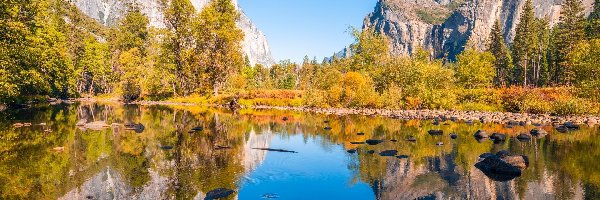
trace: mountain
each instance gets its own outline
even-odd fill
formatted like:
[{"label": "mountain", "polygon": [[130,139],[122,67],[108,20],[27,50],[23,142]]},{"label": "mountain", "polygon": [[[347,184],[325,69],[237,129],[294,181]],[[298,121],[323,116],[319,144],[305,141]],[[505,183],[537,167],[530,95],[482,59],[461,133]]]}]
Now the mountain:
[{"label": "mountain", "polygon": [[[418,48],[428,49],[435,58],[444,58],[455,59],[456,55],[464,50],[464,46],[468,43],[479,49],[483,49],[495,20],[499,20],[503,27],[505,37],[510,44],[515,36],[516,25],[519,21],[519,15],[527,0],[378,0],[373,12],[368,15],[364,21],[363,29],[372,29],[389,37],[391,50],[394,55],[408,55]],[[534,9],[538,18],[548,19],[552,26],[559,21],[561,6],[561,0],[533,0]],[[582,0],[587,13],[591,12],[593,0]]]},{"label": "mountain", "polygon": [[[245,35],[243,43],[243,50],[249,58],[251,65],[260,64],[264,66],[269,66],[274,65],[275,61],[271,53],[269,45],[266,37],[258,28],[245,14],[237,5],[237,0],[233,0],[234,3],[240,12],[241,16],[238,22],[238,27],[242,29]],[[125,14],[129,0],[75,0],[74,5],[87,15],[97,20],[103,24],[109,26],[115,25]],[[150,20],[150,25],[156,27],[165,27],[163,17],[161,0],[136,0],[135,2],[141,6],[142,12],[148,16]],[[209,0],[191,0],[196,10],[200,10],[211,1]]]}]

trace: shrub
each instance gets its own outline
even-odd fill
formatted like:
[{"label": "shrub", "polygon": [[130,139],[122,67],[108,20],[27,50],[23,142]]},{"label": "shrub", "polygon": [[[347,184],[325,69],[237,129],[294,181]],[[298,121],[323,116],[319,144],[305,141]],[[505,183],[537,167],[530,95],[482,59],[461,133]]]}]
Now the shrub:
[{"label": "shrub", "polygon": [[553,107],[555,113],[556,111],[556,114],[563,115],[574,115],[591,114],[595,112],[593,108],[594,105],[590,102],[586,100],[578,98],[571,98],[567,99],[560,99],[554,102]]}]

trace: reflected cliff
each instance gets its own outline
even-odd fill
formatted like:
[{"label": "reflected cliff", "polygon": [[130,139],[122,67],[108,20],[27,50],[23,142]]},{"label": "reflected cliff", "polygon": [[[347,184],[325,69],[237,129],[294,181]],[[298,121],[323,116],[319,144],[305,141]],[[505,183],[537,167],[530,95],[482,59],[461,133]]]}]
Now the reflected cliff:
[{"label": "reflected cliff", "polygon": [[[203,199],[209,191],[218,188],[229,188],[237,191],[228,199],[322,199],[340,197],[352,199],[600,199],[600,135],[597,127],[587,127],[565,134],[554,131],[552,127],[543,127],[551,134],[523,143],[513,138],[496,145],[490,140],[478,141],[471,136],[479,129],[513,136],[530,131],[534,126],[508,128],[504,125],[476,123],[472,125],[451,122],[435,125],[430,121],[407,121],[365,116],[329,116],[296,112],[241,110],[235,114],[225,110],[201,107],[118,105],[85,103],[70,105],[40,106],[27,109],[6,111],[0,118],[0,199]],[[480,154],[502,150],[529,157],[529,167],[516,179],[504,182],[493,181],[474,166]],[[384,157],[377,154],[385,150],[397,150],[399,157]],[[367,139],[379,139],[385,141],[378,145],[359,144]],[[431,136],[426,132],[433,129],[444,130],[443,136]],[[268,148],[297,151],[293,153],[266,151],[255,148]],[[15,127],[13,123],[31,123],[31,126]],[[456,133],[459,139],[451,140],[448,133]],[[412,135],[417,142],[404,141]]]}]

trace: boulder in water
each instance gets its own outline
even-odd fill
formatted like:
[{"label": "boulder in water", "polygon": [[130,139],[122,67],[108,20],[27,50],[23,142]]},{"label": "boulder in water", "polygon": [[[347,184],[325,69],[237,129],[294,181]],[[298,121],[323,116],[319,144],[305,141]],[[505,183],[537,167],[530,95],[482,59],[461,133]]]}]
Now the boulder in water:
[{"label": "boulder in water", "polygon": [[539,128],[535,128],[537,129],[532,129],[530,132],[530,134],[538,138],[542,138],[546,136],[549,133],[543,129]]},{"label": "boulder in water", "polygon": [[519,134],[516,138],[518,138],[516,139],[522,142],[526,142],[531,140],[532,139],[530,135],[523,133]]},{"label": "boulder in water", "polygon": [[138,124],[133,123],[131,124],[126,124],[125,127],[126,130],[131,130],[136,132],[137,133],[141,133],[145,130],[145,126],[144,125],[140,123]]},{"label": "boulder in water", "polygon": [[383,142],[383,140],[369,139],[365,141],[367,144],[371,145],[375,145],[379,144]]},{"label": "boulder in water", "polygon": [[386,150],[381,152],[378,154],[381,156],[396,156],[398,152],[397,150]]},{"label": "boulder in water", "polygon": [[502,141],[506,141],[506,135],[501,133],[495,133],[491,135],[490,138],[491,139],[495,141],[496,142]]},{"label": "boulder in water", "polygon": [[355,149],[351,149],[346,151],[349,152],[347,153],[353,154],[357,152],[357,150]]},{"label": "boulder in water", "polygon": [[457,139],[458,137],[458,135],[454,133],[453,133],[450,135],[451,139]]},{"label": "boulder in water", "polygon": [[213,200],[225,198],[229,196],[234,193],[234,191],[230,189],[223,188],[219,188],[210,191],[206,193],[206,198],[205,196],[204,200]]},{"label": "boulder in water", "polygon": [[486,131],[482,130],[478,130],[474,135],[475,138],[487,138],[489,137]]},{"label": "boulder in water", "polygon": [[479,162],[475,164],[475,167],[482,171],[486,176],[493,180],[502,182],[509,181],[522,175],[521,169],[510,164],[503,160],[499,157],[495,155],[487,155],[484,159]]},{"label": "boulder in water", "polygon": [[443,133],[443,131],[441,130],[430,130],[427,132],[431,135],[435,135],[433,136],[438,135],[442,135]]}]

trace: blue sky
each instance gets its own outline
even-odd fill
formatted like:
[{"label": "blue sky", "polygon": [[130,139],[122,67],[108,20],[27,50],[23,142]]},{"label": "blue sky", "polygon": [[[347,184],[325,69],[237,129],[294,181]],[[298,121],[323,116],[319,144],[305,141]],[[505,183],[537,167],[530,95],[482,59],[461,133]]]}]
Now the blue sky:
[{"label": "blue sky", "polygon": [[272,53],[276,60],[290,59],[296,62],[301,62],[306,54],[312,59],[315,55],[319,63],[325,56],[330,56],[339,51],[354,41],[354,40],[347,31],[349,26],[353,26],[358,28],[362,27],[362,23],[367,14],[372,12],[377,0],[238,0],[239,5],[250,18],[268,38]]}]

